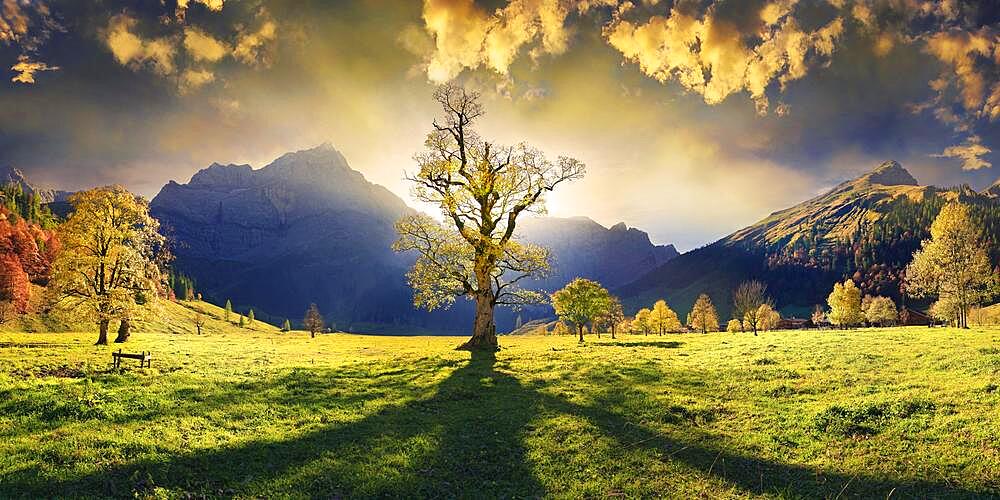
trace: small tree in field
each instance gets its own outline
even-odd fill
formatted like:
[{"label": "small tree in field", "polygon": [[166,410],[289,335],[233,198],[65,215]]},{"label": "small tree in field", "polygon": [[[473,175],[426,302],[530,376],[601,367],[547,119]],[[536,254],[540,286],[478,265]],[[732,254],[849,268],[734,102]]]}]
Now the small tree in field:
[{"label": "small tree in field", "polygon": [[240,328],[244,328],[246,325],[244,317],[241,315],[239,315],[238,320],[238,327]]},{"label": "small tree in field", "polygon": [[282,331],[287,332],[291,330],[291,326],[290,321],[286,318],[282,326]]},{"label": "small tree in field", "polygon": [[736,319],[731,319],[727,324],[726,331],[732,333],[736,333],[743,332],[744,330],[742,323]]},{"label": "small tree in field", "polygon": [[650,329],[656,332],[660,335],[667,333],[680,331],[682,326],[677,314],[667,304],[664,300],[658,300],[653,307],[650,316]]},{"label": "small tree in field", "polygon": [[768,302],[759,307],[757,314],[759,329],[765,331],[770,331],[776,329],[781,319],[780,315]]},{"label": "small tree in field", "polygon": [[812,313],[811,318],[812,323],[817,327],[820,327],[822,324],[827,322],[827,318],[826,314],[821,305],[816,305]]},{"label": "small tree in field", "polygon": [[862,302],[863,313],[868,323],[872,325],[886,326],[895,323],[898,319],[898,312],[895,304],[890,298],[881,296],[874,297],[870,296],[866,296]]},{"label": "small tree in field", "polygon": [[[109,324],[113,319],[122,318],[123,322],[135,318],[145,312],[154,299],[162,280],[156,257],[164,241],[157,231],[159,226],[157,221],[149,215],[148,204],[119,185],[77,193],[69,198],[75,210],[59,228],[63,248],[53,264],[53,274],[50,288],[56,297],[56,307],[62,308],[79,317],[96,321],[99,329],[98,345],[106,345]],[[126,326],[115,341],[120,342],[127,340],[128,330]]]},{"label": "small tree in field", "polygon": [[733,310],[734,318],[740,320],[742,328],[750,328],[756,337],[759,327],[759,319],[758,315],[761,305],[771,303],[766,294],[767,286],[763,283],[759,281],[747,281],[740,284],[734,292],[733,297]]},{"label": "small tree in field", "polygon": [[827,300],[830,310],[828,317],[831,324],[844,328],[858,325],[864,321],[864,316],[861,307],[861,291],[858,289],[853,280],[849,279],[842,284],[837,282]]},{"label": "small tree in field", "polygon": [[998,278],[991,264],[981,225],[972,219],[968,206],[953,201],[943,207],[931,227],[931,238],[922,242],[921,249],[914,253],[913,259],[906,270],[906,292],[915,297],[937,296],[939,302],[944,301],[941,310],[951,310],[957,327],[968,328],[967,316],[970,308],[990,298],[996,293]]},{"label": "small tree in field", "polygon": [[710,298],[707,294],[701,294],[696,301],[690,314],[689,326],[694,330],[706,333],[710,331],[714,332],[719,330],[719,323],[716,310]]},{"label": "small tree in field", "polygon": [[584,328],[589,323],[594,331],[595,322],[610,310],[612,298],[608,291],[595,281],[581,278],[576,278],[562,289],[551,295],[552,304],[558,317],[563,321],[572,323],[578,332],[580,342],[584,342]]},{"label": "small tree in field", "polygon": [[206,318],[204,314],[199,311],[195,311],[191,318],[193,326],[195,326],[197,335],[202,335],[202,328],[206,322]]},{"label": "small tree in field", "polygon": [[605,312],[600,318],[600,323],[607,327],[611,334],[611,338],[615,339],[618,328],[625,322],[625,318],[623,308],[618,298],[610,295],[610,302]]},{"label": "small tree in field", "polygon": [[316,332],[322,330],[325,324],[323,316],[320,313],[316,304],[315,303],[311,303],[304,318],[304,327],[311,333],[311,338],[315,338]]},{"label": "small tree in field", "polygon": [[642,332],[644,336],[648,336],[651,329],[651,324],[650,320],[651,314],[651,310],[647,308],[643,308],[637,312],[631,324],[632,331],[638,333]]},{"label": "small tree in field", "polygon": [[460,348],[494,350],[498,349],[494,312],[497,306],[519,307],[545,301],[545,294],[521,288],[524,279],[544,276],[548,270],[548,251],[513,239],[518,218],[526,212],[544,212],[544,195],[563,183],[582,178],[585,165],[574,159],[562,157],[552,163],[539,151],[526,145],[504,146],[485,140],[474,131],[473,125],[484,113],[478,94],[453,85],[444,85],[433,96],[444,111],[443,121],[435,121],[424,143],[426,151],[415,156],[419,170],[407,178],[413,183],[415,198],[440,207],[447,227],[424,215],[405,216],[395,225],[400,237],[394,244],[395,251],[415,251],[419,257],[407,277],[414,291],[414,304],[431,310],[451,305],[459,295],[475,300],[476,309],[471,338]]},{"label": "small tree in field", "polygon": [[255,314],[252,308],[248,311],[247,318],[247,325],[250,329],[254,326],[255,318]]},{"label": "small tree in field", "polygon": [[231,317],[233,313],[232,303],[228,298],[225,304],[224,318],[226,322],[230,322],[231,321]]}]

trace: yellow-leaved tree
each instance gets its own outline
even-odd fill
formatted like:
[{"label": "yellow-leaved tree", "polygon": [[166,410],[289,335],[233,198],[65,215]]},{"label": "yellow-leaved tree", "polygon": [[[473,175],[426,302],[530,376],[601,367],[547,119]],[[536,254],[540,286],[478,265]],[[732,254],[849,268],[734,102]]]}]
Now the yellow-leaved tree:
[{"label": "yellow-leaved tree", "polygon": [[555,292],[551,296],[552,305],[559,319],[573,324],[579,334],[579,342],[584,342],[584,327],[590,323],[592,332],[597,330],[596,322],[609,313],[613,303],[613,298],[605,288],[595,281],[582,278],[576,278],[563,288]]},{"label": "yellow-leaved tree", "polygon": [[703,333],[719,331],[719,324],[717,312],[710,298],[707,294],[701,294],[696,301],[689,316],[689,326],[693,329]]},{"label": "yellow-leaved tree", "polygon": [[651,310],[647,308],[641,308],[636,314],[630,325],[632,333],[638,333],[640,332],[647,336],[651,329],[651,324],[650,320],[651,314]]},{"label": "yellow-leaved tree", "polygon": [[520,287],[524,280],[544,276],[549,270],[547,249],[513,240],[518,217],[527,212],[544,213],[544,195],[564,182],[582,178],[585,166],[576,159],[561,157],[553,163],[538,150],[523,144],[505,146],[485,140],[474,131],[473,124],[484,115],[479,94],[454,85],[443,85],[433,95],[445,113],[442,121],[435,120],[425,142],[425,151],[415,156],[419,169],[407,178],[413,183],[415,198],[440,207],[446,226],[425,215],[404,216],[396,225],[399,238],[394,244],[395,251],[414,251],[419,255],[407,278],[414,292],[414,305],[430,309],[450,306],[459,295],[475,300],[476,309],[471,338],[459,348],[497,350],[494,310],[497,306],[518,307],[545,301],[545,294]]},{"label": "yellow-leaved tree", "polygon": [[943,207],[930,228],[931,238],[922,242],[921,249],[915,252],[913,258],[906,271],[906,292],[913,297],[935,296],[939,299],[933,312],[936,316],[952,321],[960,328],[968,328],[968,313],[971,308],[992,297],[996,292],[998,279],[990,260],[984,240],[982,228],[973,219],[967,206],[957,202],[951,202]]},{"label": "yellow-leaved tree", "polygon": [[682,325],[677,314],[670,308],[664,300],[658,300],[654,305],[650,315],[650,329],[656,332],[660,335],[667,333],[681,331]]},{"label": "yellow-leaved tree", "polygon": [[844,328],[859,325],[865,320],[861,305],[861,292],[852,279],[848,279],[843,283],[836,283],[833,290],[827,300],[830,310],[828,314],[828,321],[832,324]]},{"label": "yellow-leaved tree", "polygon": [[765,331],[771,331],[777,329],[781,319],[780,313],[777,312],[770,303],[765,303],[759,307],[756,315],[759,329]]},{"label": "yellow-leaved tree", "polygon": [[158,232],[159,223],[149,215],[148,203],[120,186],[110,186],[77,193],[69,197],[74,211],[58,229],[63,247],[53,264],[53,272],[50,287],[57,309],[69,313],[77,319],[95,321],[99,330],[98,345],[107,345],[109,323],[117,319],[124,323],[115,342],[125,342],[129,335],[129,323],[148,314],[163,286],[162,264],[166,257],[163,238]]}]

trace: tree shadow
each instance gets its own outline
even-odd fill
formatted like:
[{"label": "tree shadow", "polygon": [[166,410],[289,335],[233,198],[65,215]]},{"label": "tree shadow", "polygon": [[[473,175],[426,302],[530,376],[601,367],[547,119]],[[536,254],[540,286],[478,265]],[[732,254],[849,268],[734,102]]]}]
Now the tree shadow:
[{"label": "tree shadow", "polygon": [[65,480],[55,480],[36,470],[16,470],[0,481],[0,497],[43,497],[80,494],[123,497],[157,486],[195,494],[251,496],[280,490],[286,494],[311,497],[473,497],[483,490],[502,497],[538,497],[545,491],[534,477],[521,439],[525,426],[535,414],[532,393],[513,377],[495,370],[496,359],[493,353],[474,352],[469,362],[454,371],[438,385],[432,396],[382,410],[355,422],[325,426],[282,441],[258,441],[238,446],[171,456],[164,460],[146,459]]},{"label": "tree shadow", "polygon": [[677,341],[610,341],[608,342],[599,342],[597,345],[613,347],[648,347],[670,349],[680,348],[685,343]]},{"label": "tree shadow", "polygon": [[[311,497],[535,497],[556,494],[564,485],[543,485],[524,444],[537,416],[563,415],[587,421],[597,433],[616,442],[618,450],[646,450],[656,460],[678,465],[737,490],[737,494],[819,497],[938,497],[964,498],[989,495],[990,491],[974,491],[931,480],[902,481],[783,463],[734,451],[725,437],[692,431],[680,437],[659,432],[615,410],[627,404],[625,391],[608,386],[584,405],[547,393],[547,382],[525,383],[506,373],[494,353],[473,352],[469,361],[452,372],[426,396],[382,410],[353,422],[325,425],[279,441],[260,440],[235,446],[141,460],[63,479],[54,479],[43,471],[24,469],[8,473],[0,483],[0,497],[38,497],[84,495],[122,497],[146,493],[155,485],[181,493],[227,496],[287,495]],[[657,404],[647,397],[638,404]],[[334,383],[327,377],[319,385]]]}]

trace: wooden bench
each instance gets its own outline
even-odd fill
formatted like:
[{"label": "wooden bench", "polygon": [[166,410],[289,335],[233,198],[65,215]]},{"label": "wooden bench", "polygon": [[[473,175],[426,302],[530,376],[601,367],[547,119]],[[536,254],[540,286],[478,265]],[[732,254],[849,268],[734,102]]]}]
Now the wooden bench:
[{"label": "wooden bench", "polygon": [[120,367],[122,358],[131,359],[135,359],[140,361],[140,368],[145,367],[151,367],[151,352],[144,351],[138,354],[124,353],[119,348],[118,352],[112,352],[114,365],[115,369]]}]

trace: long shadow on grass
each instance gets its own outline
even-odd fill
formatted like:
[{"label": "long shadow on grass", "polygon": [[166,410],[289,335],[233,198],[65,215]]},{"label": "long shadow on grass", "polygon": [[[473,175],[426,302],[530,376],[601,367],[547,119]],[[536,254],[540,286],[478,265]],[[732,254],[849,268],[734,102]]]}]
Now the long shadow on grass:
[{"label": "long shadow on grass", "polygon": [[609,342],[604,342],[596,345],[602,346],[615,347],[648,347],[670,349],[680,348],[683,344],[682,342],[674,341],[665,341],[661,342],[655,341],[630,341],[626,342],[620,341],[611,341]]},{"label": "long shadow on grass", "polygon": [[[148,459],[67,480],[53,480],[34,470],[19,470],[0,480],[0,497],[39,497],[67,495],[131,496],[137,491],[157,486],[199,494],[222,495],[286,494],[313,497],[411,497],[474,496],[484,490],[503,497],[536,497],[545,493],[529,467],[520,435],[534,413],[533,393],[511,376],[495,371],[493,355],[478,355],[439,384],[432,396],[389,408],[353,423],[331,426],[283,441],[260,441],[241,446],[169,457],[163,460]],[[291,398],[276,405],[293,404]]]},{"label": "long shadow on grass", "polygon": [[[808,497],[884,497],[891,492],[898,497],[976,497],[993,493],[971,491],[935,481],[905,482],[786,464],[734,452],[721,441],[681,439],[657,432],[615,411],[626,403],[621,391],[610,387],[595,396],[592,404],[582,405],[546,393],[546,384],[526,385],[510,375],[496,370],[493,355],[478,355],[449,375],[431,396],[388,408],[352,423],[331,426],[279,441],[260,441],[229,448],[142,460],[67,479],[54,479],[37,470],[20,470],[0,479],[0,497],[44,497],[56,495],[129,496],[155,485],[189,493],[227,496],[282,495],[317,497],[536,497],[565,490],[547,491],[526,455],[525,442],[531,421],[537,416],[567,415],[587,421],[602,435],[618,443],[617,450],[645,450],[657,460],[687,468],[736,488],[738,493],[788,495]],[[563,483],[595,480],[589,477],[561,477]],[[619,464],[597,464],[610,469]],[[656,492],[666,495],[686,492]]]}]

